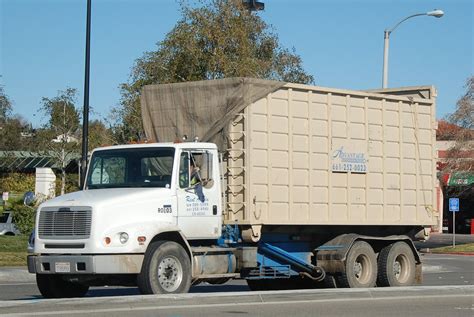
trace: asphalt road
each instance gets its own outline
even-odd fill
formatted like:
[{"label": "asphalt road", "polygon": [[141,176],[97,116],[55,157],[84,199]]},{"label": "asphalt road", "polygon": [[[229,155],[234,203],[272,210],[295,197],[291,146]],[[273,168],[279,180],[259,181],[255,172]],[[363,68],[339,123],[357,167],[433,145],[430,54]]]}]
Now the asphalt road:
[{"label": "asphalt road", "polygon": [[[33,315],[38,316],[72,315],[77,316],[168,316],[172,317],[183,316],[272,316],[378,316],[382,314],[388,316],[474,316],[474,256],[451,255],[422,253],[423,267],[423,286],[404,288],[345,289],[321,289],[266,292],[250,292],[245,281],[231,281],[223,285],[201,284],[192,288],[190,294],[182,294],[170,296],[140,296],[136,287],[109,287],[91,288],[86,298],[50,300],[42,299],[36,287],[33,275],[26,273],[24,268],[0,268],[0,315],[11,316]],[[422,244],[417,244],[417,248],[427,249],[449,244],[453,240],[451,235],[439,235],[430,241]],[[460,243],[473,242],[473,237],[462,236],[456,240]]]},{"label": "asphalt road", "polygon": [[474,286],[427,287],[352,289],[336,289],[232,293],[204,294],[157,295],[75,299],[8,301],[0,301],[0,314],[7,316],[61,316],[65,315],[84,316],[194,316],[212,317],[217,316],[321,316],[391,316],[472,316],[474,312]]},{"label": "asphalt road", "polygon": [[[474,285],[474,256],[450,255],[422,254],[423,268],[423,286],[460,285]],[[4,274],[3,282],[0,282],[0,300],[18,300],[37,299],[41,297],[34,281],[34,275],[26,274],[19,274],[18,269],[2,269],[0,272]],[[235,292],[245,292],[249,290],[245,281],[235,280],[222,285],[211,285],[204,283],[191,288],[191,293],[212,293]],[[138,289],[133,287],[94,287],[88,292],[87,297],[119,296],[132,295],[139,295]],[[5,276],[12,277],[6,280]]]}]

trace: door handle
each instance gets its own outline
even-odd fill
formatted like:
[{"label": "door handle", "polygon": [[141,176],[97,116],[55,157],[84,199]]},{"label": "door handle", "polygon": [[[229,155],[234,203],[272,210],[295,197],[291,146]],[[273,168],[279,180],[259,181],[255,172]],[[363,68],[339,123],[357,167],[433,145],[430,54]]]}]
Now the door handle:
[{"label": "door handle", "polygon": [[217,215],[217,205],[213,205],[213,215]]}]

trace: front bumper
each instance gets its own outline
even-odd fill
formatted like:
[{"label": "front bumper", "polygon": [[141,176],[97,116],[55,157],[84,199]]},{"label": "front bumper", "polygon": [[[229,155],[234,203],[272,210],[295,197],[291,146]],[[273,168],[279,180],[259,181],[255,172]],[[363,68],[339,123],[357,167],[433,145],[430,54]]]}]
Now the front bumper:
[{"label": "front bumper", "polygon": [[144,257],[144,254],[109,254],[105,255],[28,255],[28,271],[31,273],[46,274],[135,274],[140,273]]}]

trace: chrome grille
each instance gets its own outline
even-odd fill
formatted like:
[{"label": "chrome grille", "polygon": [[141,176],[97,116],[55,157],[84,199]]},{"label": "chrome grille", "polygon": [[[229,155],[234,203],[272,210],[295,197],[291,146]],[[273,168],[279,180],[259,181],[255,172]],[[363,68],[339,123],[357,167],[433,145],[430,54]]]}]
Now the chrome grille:
[{"label": "chrome grille", "polygon": [[50,208],[40,210],[38,229],[39,238],[54,239],[82,239],[89,238],[91,227],[91,210],[62,208],[56,209],[48,209]]}]

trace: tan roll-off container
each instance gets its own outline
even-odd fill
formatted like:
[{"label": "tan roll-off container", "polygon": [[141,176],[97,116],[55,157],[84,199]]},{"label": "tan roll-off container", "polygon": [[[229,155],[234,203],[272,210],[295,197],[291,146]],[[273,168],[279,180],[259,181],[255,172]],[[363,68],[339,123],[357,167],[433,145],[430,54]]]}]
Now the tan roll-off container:
[{"label": "tan roll-off container", "polygon": [[368,91],[356,91],[244,78],[232,78],[221,80],[145,86],[142,96],[142,114],[147,138],[162,142],[179,140],[185,135],[216,143],[224,154],[225,222],[247,225],[392,225],[429,226],[438,224],[438,212],[434,209],[436,176],[435,163],[435,90],[432,86]]}]

